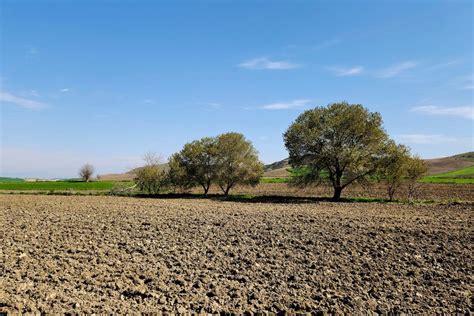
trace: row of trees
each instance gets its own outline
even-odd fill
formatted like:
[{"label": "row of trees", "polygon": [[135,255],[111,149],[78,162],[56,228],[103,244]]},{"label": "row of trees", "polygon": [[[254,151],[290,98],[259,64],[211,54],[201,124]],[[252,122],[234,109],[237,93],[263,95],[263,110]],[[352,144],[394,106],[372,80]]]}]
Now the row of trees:
[{"label": "row of trees", "polygon": [[[303,112],[288,129],[284,135],[284,141],[289,154],[289,162],[292,168],[291,185],[304,186],[325,183],[331,184],[334,189],[333,199],[338,200],[346,187],[354,183],[368,183],[378,179],[386,184],[388,195],[391,201],[403,181],[407,181],[409,198],[415,198],[418,180],[427,169],[423,160],[411,154],[408,148],[390,139],[382,126],[382,119],[380,113],[372,113],[361,105],[343,102],[331,104],[325,107],[319,107]],[[258,159],[257,152],[250,141],[238,133],[226,133],[215,137],[206,137],[184,145],[183,149],[169,158],[167,171],[162,170],[159,159],[152,155],[145,156],[146,165],[138,172],[136,182],[140,189],[151,194],[157,193],[165,187],[171,187],[177,190],[184,191],[199,185],[206,195],[213,184],[219,186],[226,196],[236,184],[256,185],[263,174],[264,165]]]},{"label": "row of trees", "polygon": [[139,188],[144,191],[153,194],[159,193],[165,187],[171,187],[176,190],[185,191],[196,186],[202,187],[205,195],[209,193],[209,188],[214,184],[219,186],[225,196],[237,184],[250,185],[257,185],[264,171],[264,165],[258,158],[257,152],[251,143],[240,133],[226,133],[215,137],[206,137],[184,145],[181,151],[172,155],[168,162],[168,170],[163,170],[156,155],[149,155],[145,156],[146,165],[138,171],[136,181]]}]

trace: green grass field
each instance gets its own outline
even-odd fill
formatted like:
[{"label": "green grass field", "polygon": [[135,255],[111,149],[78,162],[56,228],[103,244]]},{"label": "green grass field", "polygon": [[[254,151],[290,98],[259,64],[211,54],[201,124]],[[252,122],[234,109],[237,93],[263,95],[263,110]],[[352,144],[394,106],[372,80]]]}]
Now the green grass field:
[{"label": "green grass field", "polygon": [[444,183],[467,184],[474,184],[474,166],[469,167],[453,171],[424,177],[420,182],[429,183]]},{"label": "green grass field", "polygon": [[[66,190],[111,190],[116,182],[109,182],[105,181],[101,182],[88,182],[66,181],[46,181],[44,182],[0,182],[0,190],[48,190],[46,191],[55,190],[61,191]],[[131,186],[134,183],[129,182]]]},{"label": "green grass field", "polygon": [[24,180],[25,179],[18,178],[2,177],[0,177],[0,183],[9,182],[23,182]]},{"label": "green grass field", "polygon": [[289,178],[287,177],[264,177],[260,179],[260,183],[285,183],[289,182]]},{"label": "green grass field", "polygon": [[420,182],[425,183],[434,183],[459,184],[474,184],[474,178],[450,178],[432,177],[428,176],[421,179]]}]

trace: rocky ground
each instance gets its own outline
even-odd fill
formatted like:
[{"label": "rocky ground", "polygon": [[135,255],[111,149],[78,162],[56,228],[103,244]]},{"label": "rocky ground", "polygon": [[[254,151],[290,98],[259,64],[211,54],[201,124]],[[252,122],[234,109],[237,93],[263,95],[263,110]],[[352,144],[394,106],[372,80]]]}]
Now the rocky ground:
[{"label": "rocky ground", "polygon": [[93,313],[112,313],[164,311],[175,312],[282,312],[352,312],[474,313],[473,295],[474,289],[473,205],[415,205],[360,203],[264,204],[188,199],[147,199],[93,196],[60,196],[0,195],[0,312]]}]

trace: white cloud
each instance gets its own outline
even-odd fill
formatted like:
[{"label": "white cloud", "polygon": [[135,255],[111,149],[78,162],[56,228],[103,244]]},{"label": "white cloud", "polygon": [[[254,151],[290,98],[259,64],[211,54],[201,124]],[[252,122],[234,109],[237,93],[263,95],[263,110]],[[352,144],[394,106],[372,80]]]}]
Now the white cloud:
[{"label": "white cloud", "polygon": [[265,57],[257,58],[242,62],[238,66],[245,69],[258,70],[285,70],[292,69],[300,67],[300,65],[292,63],[285,61],[272,61]]},{"label": "white cloud", "polygon": [[68,88],[63,88],[65,89],[61,89],[60,92],[65,93],[65,92],[69,92],[71,90]]},{"label": "white cloud", "polygon": [[338,67],[327,67],[327,69],[334,73],[337,76],[342,76],[340,77],[349,76],[353,76],[362,74],[364,70],[364,67],[360,66],[355,66],[350,68]]},{"label": "white cloud", "polygon": [[395,137],[397,140],[411,144],[435,144],[450,143],[457,142],[460,140],[458,139],[438,134],[403,134]]},{"label": "white cloud", "polygon": [[417,67],[418,63],[414,61],[406,61],[391,66],[386,68],[379,71],[378,76],[380,78],[389,78],[394,77],[406,71],[414,68]]},{"label": "white cloud", "polygon": [[303,107],[308,104],[311,100],[307,99],[297,99],[287,102],[279,102],[265,105],[261,107],[262,109],[273,110],[278,110],[287,109],[298,108]]},{"label": "white cloud", "polygon": [[454,116],[474,120],[474,106],[447,107],[427,105],[425,106],[417,106],[411,109],[415,112],[426,113],[431,115]]},{"label": "white cloud", "polygon": [[33,100],[27,99],[13,95],[13,94],[6,92],[1,92],[0,90],[0,103],[4,103],[2,102],[13,104],[17,106],[29,109],[41,109],[47,107],[48,105],[44,103]]}]

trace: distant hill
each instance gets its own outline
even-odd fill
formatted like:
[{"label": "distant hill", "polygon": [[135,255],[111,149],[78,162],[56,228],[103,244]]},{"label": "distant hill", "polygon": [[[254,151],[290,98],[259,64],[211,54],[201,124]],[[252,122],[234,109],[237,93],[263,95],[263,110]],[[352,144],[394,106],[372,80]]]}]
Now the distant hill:
[{"label": "distant hill", "polygon": [[289,162],[289,158],[287,158],[280,161],[275,162],[267,165],[265,165],[265,171],[264,176],[267,177],[287,177],[288,173],[287,169],[290,167]]},{"label": "distant hill", "polygon": [[429,167],[428,173],[429,175],[454,171],[460,169],[466,168],[474,165],[474,152],[468,152],[460,154],[449,157],[433,159],[427,159],[426,161]]},{"label": "distant hill", "polygon": [[[131,181],[135,178],[138,171],[144,167],[139,167],[129,170],[128,172],[124,173],[107,174],[101,175],[99,181]],[[159,165],[160,169],[164,170],[168,170],[168,165],[169,164],[166,163]]]},{"label": "distant hill", "polygon": [[[429,168],[428,175],[430,175],[449,172],[469,167],[474,166],[474,152],[467,152],[464,153],[448,157],[432,159],[426,159]],[[290,167],[288,163],[288,158],[269,164],[265,166],[265,172],[264,176],[269,177],[284,177],[288,176],[288,171],[286,170]]]}]

